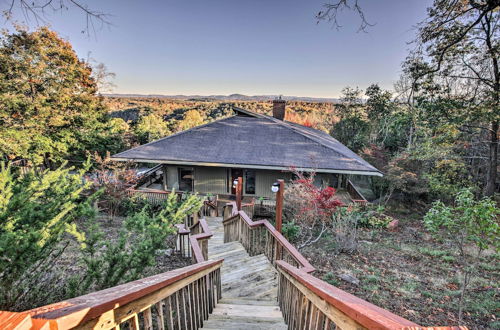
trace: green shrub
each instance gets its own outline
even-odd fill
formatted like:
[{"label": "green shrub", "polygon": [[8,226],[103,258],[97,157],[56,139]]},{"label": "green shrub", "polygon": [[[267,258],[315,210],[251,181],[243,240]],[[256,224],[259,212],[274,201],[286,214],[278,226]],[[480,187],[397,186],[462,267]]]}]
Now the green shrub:
[{"label": "green shrub", "polygon": [[[146,274],[156,263],[156,258],[159,252],[169,247],[167,238],[176,232],[176,224],[182,223],[187,216],[199,211],[203,204],[202,200],[195,195],[187,195],[183,200],[178,201],[176,192],[171,192],[164,204],[159,207],[149,204],[145,204],[140,211],[132,214],[124,221],[118,237],[116,241],[103,240],[103,234],[95,219],[90,218],[85,225],[87,229],[86,238],[82,247],[82,260],[85,267],[85,274],[72,279],[70,287],[71,296],[82,294],[91,289],[96,290],[102,289],[137,279]],[[143,199],[138,202],[144,203]]]},{"label": "green shrub", "polygon": [[[434,202],[432,207],[424,218],[424,224],[426,228],[432,232],[434,236],[443,239],[445,238],[454,243],[458,251],[458,260],[461,265],[459,269],[461,281],[461,294],[458,303],[458,318],[462,321],[462,315],[465,303],[466,291],[472,279],[477,273],[477,267],[480,263],[481,259],[481,255],[484,250],[491,248],[497,252],[500,251],[500,240],[498,239],[500,232],[500,227],[498,222],[498,218],[500,211],[493,200],[489,198],[484,198],[476,201],[471,190],[465,188],[455,195],[454,205],[446,205],[440,201]],[[467,245],[474,245],[477,251],[469,255],[465,250]]]},{"label": "green shrub", "polygon": [[394,219],[384,213],[384,207],[380,206],[372,207],[374,206],[369,206],[363,210],[359,210],[361,216],[359,222],[359,226],[367,228],[386,228],[389,223]]},{"label": "green shrub", "polygon": [[49,281],[57,275],[56,270],[52,269],[54,263],[64,251],[68,244],[71,236],[79,240],[84,239],[76,227],[75,220],[91,213],[90,200],[80,195],[89,185],[84,184],[82,178],[85,171],[91,165],[87,162],[83,169],[74,174],[70,173],[74,168],[61,168],[51,171],[47,170],[36,174],[34,169],[23,175],[14,175],[9,167],[2,164],[0,172],[0,309],[20,309],[42,301],[55,290],[37,290],[37,286]]},{"label": "green shrub", "polygon": [[295,222],[291,221],[293,222],[287,222],[283,223],[282,230],[282,234],[291,242],[298,238],[298,236],[300,232],[300,226],[296,225]]}]

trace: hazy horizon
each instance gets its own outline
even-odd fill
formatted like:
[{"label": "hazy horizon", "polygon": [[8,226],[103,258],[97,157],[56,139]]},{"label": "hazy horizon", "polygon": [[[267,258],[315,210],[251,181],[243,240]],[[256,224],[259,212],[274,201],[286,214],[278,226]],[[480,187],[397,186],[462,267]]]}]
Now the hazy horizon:
[{"label": "hazy horizon", "polygon": [[376,24],[365,33],[358,32],[359,18],[353,13],[345,10],[340,17],[342,28],[338,31],[328,22],[316,23],[315,15],[326,1],[266,1],[238,2],[226,0],[204,1],[152,1],[148,2],[116,1],[89,1],[89,7],[112,15],[109,19],[114,25],[100,29],[89,36],[82,32],[86,17],[72,7],[63,13],[47,14],[51,27],[63,37],[69,40],[81,58],[92,58],[105,64],[111,72],[116,73],[115,89],[106,93],[127,94],[197,95],[226,95],[233,94],[256,95],[287,95],[300,97],[339,98],[341,89],[347,86],[364,88],[373,83],[379,83],[384,89],[392,89],[400,74],[400,65],[406,56],[415,32],[412,27],[424,17],[430,0],[416,1],[381,0],[376,3],[367,1],[361,3],[369,22]]}]

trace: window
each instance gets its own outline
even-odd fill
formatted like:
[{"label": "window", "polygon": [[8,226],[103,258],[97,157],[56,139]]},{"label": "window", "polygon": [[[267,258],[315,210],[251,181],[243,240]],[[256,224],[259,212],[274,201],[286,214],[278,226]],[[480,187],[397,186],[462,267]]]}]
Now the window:
[{"label": "window", "polygon": [[253,170],[245,170],[245,194],[255,194],[256,192],[256,172]]},{"label": "window", "polygon": [[191,192],[193,191],[194,173],[193,169],[191,168],[180,168],[178,169],[179,173],[179,189],[180,191]]}]

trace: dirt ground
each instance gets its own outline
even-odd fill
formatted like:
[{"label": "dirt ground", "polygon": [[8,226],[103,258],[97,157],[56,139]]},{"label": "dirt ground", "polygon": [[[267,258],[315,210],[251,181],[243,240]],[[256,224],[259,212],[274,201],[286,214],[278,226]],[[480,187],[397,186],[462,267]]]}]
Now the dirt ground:
[{"label": "dirt ground", "polygon": [[[324,236],[317,244],[304,249],[303,253],[317,269],[315,275],[335,286],[419,324],[425,326],[458,325],[458,299],[460,295],[460,283],[457,274],[460,267],[452,242],[440,242],[434,239],[422,226],[421,216],[418,221],[416,215],[410,215],[406,221],[401,219],[398,228],[393,231],[378,229],[361,229],[359,233],[360,242],[356,253],[333,255],[334,247],[332,237]],[[463,325],[467,326],[471,329],[500,329],[500,291],[499,287],[500,271],[499,256],[488,250],[477,267],[477,274],[469,286]],[[343,274],[350,274],[359,280],[359,284],[353,284],[339,278]]]}]

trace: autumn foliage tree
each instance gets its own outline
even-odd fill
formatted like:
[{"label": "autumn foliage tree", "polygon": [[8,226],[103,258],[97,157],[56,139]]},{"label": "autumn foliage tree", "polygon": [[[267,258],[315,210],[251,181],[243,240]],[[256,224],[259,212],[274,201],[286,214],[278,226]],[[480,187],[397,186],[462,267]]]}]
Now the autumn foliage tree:
[{"label": "autumn foliage tree", "polygon": [[327,230],[331,229],[332,217],[339,206],[344,205],[335,197],[336,190],[331,187],[320,187],[315,184],[315,173],[304,173],[294,170],[294,173],[296,177],[286,189],[285,197],[286,199],[285,204],[287,213],[296,224],[300,226],[301,234],[301,241],[298,248],[302,248],[318,241]]},{"label": "autumn foliage tree", "polygon": [[0,135],[0,148],[5,159],[26,158],[35,163],[43,163],[48,167],[68,159],[85,160],[85,150],[101,151],[115,150],[121,146],[118,136],[113,134],[107,122],[106,111],[101,98],[97,94],[97,84],[92,75],[91,65],[78,58],[70,43],[45,26],[32,32],[19,28],[12,33],[4,32],[0,41]]}]

